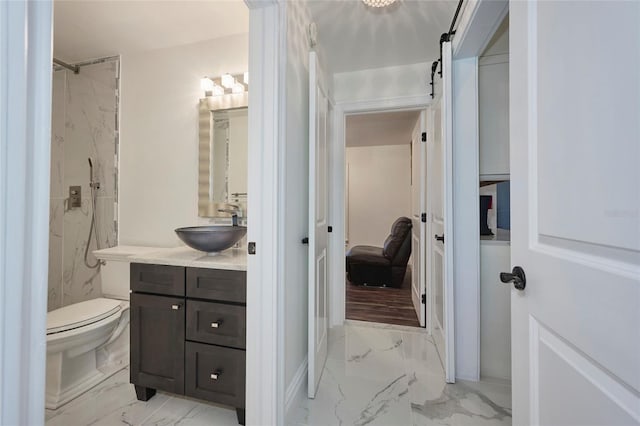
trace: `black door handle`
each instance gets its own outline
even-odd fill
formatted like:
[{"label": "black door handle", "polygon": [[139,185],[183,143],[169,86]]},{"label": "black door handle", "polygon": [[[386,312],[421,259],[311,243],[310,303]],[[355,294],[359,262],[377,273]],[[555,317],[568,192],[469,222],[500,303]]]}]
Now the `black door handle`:
[{"label": "black door handle", "polygon": [[301,240],[302,244],[308,245],[309,243],[309,238],[307,237],[305,237]]},{"label": "black door handle", "polygon": [[515,266],[512,271],[512,273],[504,272],[500,273],[500,280],[504,283],[510,283],[512,282],[517,290],[524,290],[526,286],[526,277],[523,269],[519,266]]},{"label": "black door handle", "polygon": [[442,236],[438,236],[437,233],[435,236],[434,234],[434,238],[438,241],[440,241],[444,243],[445,239],[444,233]]}]

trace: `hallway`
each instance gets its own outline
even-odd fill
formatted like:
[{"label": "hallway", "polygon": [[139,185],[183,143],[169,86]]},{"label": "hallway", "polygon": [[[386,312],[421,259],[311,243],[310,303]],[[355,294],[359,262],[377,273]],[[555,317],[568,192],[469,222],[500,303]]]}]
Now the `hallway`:
[{"label": "hallway", "polygon": [[442,364],[432,340],[424,331],[400,326],[375,325],[358,321],[348,321],[346,326],[332,329],[329,342],[329,355],[316,398],[312,400],[304,398],[294,402],[287,424],[293,426],[310,425],[384,425],[389,426],[430,425],[511,426],[511,388],[505,384],[461,382],[451,385],[445,384]]}]

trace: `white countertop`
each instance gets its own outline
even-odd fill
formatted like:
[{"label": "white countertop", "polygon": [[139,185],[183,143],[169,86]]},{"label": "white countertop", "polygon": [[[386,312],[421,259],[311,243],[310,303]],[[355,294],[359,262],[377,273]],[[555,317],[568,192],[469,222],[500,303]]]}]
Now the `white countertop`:
[{"label": "white countertop", "polygon": [[480,244],[497,244],[510,245],[510,230],[496,228],[495,235],[489,236],[480,235]]},{"label": "white countertop", "polygon": [[96,258],[107,261],[124,261],[134,263],[159,264],[166,265],[218,269],[246,271],[246,253],[245,249],[229,249],[219,253],[213,254],[209,254],[192,249],[186,246],[181,246],[173,248],[165,248],[134,246],[117,246],[115,247],[93,251]]}]

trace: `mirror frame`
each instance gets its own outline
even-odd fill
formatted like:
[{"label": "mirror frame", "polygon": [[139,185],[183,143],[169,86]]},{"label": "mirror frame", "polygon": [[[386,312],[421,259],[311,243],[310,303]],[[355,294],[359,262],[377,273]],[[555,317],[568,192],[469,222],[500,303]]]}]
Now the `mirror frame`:
[{"label": "mirror frame", "polygon": [[[209,218],[228,218],[232,215],[228,213],[218,212],[218,209],[234,203],[230,202],[214,202],[209,199],[211,141],[213,126],[213,114],[217,111],[227,111],[248,108],[248,91],[243,93],[235,94],[227,94],[219,96],[210,96],[200,99],[199,104],[199,127],[198,164],[198,216]],[[243,217],[246,217],[246,201],[242,202]]]}]

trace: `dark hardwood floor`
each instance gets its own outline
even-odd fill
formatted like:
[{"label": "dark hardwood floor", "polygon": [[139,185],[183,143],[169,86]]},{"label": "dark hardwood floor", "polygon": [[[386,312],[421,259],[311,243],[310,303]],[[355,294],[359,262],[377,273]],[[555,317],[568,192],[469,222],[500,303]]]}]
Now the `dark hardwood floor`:
[{"label": "dark hardwood floor", "polygon": [[346,318],[348,319],[419,327],[419,322],[411,298],[411,271],[409,267],[401,288],[379,287],[363,286],[352,284],[345,276],[346,284]]}]

